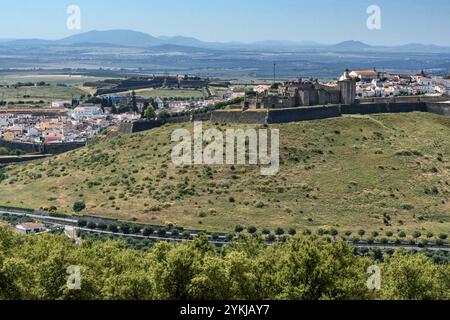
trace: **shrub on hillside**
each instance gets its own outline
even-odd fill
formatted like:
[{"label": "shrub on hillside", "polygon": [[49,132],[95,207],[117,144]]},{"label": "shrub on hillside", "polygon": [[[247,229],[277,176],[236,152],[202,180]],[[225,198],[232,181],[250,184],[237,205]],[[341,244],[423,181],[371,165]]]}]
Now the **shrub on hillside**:
[{"label": "shrub on hillside", "polygon": [[79,212],[83,211],[86,207],[86,206],[84,201],[78,201],[73,204],[73,211],[78,213]]}]

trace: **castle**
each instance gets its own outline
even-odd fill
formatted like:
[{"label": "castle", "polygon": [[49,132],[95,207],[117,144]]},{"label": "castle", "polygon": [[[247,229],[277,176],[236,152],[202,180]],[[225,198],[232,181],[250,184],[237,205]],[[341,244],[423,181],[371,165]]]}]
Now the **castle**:
[{"label": "castle", "polygon": [[332,86],[321,84],[316,80],[312,80],[304,81],[301,79],[273,86],[269,89],[260,94],[253,92],[247,93],[243,105],[243,110],[254,109],[269,109],[288,108],[305,106],[337,104],[350,105],[355,104],[356,90],[356,80],[350,76],[347,70],[339,80],[337,86]]}]

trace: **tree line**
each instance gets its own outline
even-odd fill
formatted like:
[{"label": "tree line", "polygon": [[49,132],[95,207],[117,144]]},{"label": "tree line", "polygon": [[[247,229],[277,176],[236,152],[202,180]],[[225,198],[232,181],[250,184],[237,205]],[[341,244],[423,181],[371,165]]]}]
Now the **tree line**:
[{"label": "tree line", "polygon": [[[206,238],[198,238],[191,242],[175,244],[166,242],[156,243],[148,252],[129,249],[123,241],[86,241],[79,245],[61,235],[20,236],[2,227],[0,231],[0,299],[52,299],[163,300],[169,299],[218,300],[258,300],[265,299],[292,300],[415,299],[450,299],[450,269],[448,264],[435,264],[423,254],[397,251],[391,255],[382,255],[376,261],[369,257],[355,255],[352,248],[342,241],[332,242],[314,237],[299,237],[269,247],[258,237],[251,236],[238,242],[228,244],[219,250],[208,244]],[[368,266],[377,265],[381,270],[381,287],[380,291],[368,289]],[[81,290],[70,290],[67,284],[68,275],[67,271],[70,266],[79,266],[81,274]]]}]

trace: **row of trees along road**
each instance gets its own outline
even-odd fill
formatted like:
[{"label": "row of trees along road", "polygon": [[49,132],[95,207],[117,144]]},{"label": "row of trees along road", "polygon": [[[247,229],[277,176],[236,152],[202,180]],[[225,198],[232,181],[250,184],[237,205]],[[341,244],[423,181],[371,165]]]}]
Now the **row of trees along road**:
[{"label": "row of trees along road", "polygon": [[[420,253],[413,254],[400,251],[379,257],[379,262],[371,258],[355,255],[351,247],[343,242],[333,243],[313,238],[301,237],[268,247],[257,237],[250,237],[242,242],[229,244],[219,252],[202,237],[191,243],[174,244],[163,242],[156,244],[148,251],[139,251],[127,248],[124,242],[110,241],[88,241],[78,246],[63,235],[22,236],[0,227],[0,299],[253,299],[450,299],[450,270],[448,264],[438,265]],[[370,291],[367,286],[367,268],[375,263],[382,271],[381,291]],[[79,266],[81,271],[81,290],[68,290],[66,269],[70,266]]]}]

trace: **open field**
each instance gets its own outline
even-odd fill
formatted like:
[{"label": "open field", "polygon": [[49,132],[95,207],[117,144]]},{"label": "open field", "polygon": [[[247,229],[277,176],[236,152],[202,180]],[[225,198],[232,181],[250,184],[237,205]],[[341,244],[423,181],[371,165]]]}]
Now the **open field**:
[{"label": "open field", "polygon": [[[103,80],[106,78],[102,78],[87,76],[63,74],[15,73],[10,74],[0,74],[0,100],[12,103],[23,102],[24,106],[35,105],[47,105],[53,101],[58,100],[71,100],[72,98],[79,99],[81,95],[94,94],[96,89],[82,86],[84,82]],[[19,82],[24,83],[33,83],[44,82],[51,86],[29,87],[20,87],[16,88],[11,87]],[[8,89],[6,86],[10,86]]]},{"label": "open field", "polygon": [[212,95],[223,96],[228,90],[229,92],[229,88],[221,87],[211,87],[209,88]]},{"label": "open field", "polygon": [[[206,90],[184,89],[140,89],[135,91],[137,95],[142,96],[146,98],[153,98],[160,97],[161,99],[168,98],[192,98],[190,97],[199,98],[208,97]],[[125,93],[129,93],[128,94],[132,92],[130,91]]]},{"label": "open field", "polygon": [[[55,206],[59,211],[71,213],[74,202],[82,200],[87,204],[86,213],[157,224],[172,223],[189,228],[199,228],[215,231],[232,231],[237,224],[274,229],[278,227],[316,230],[320,228],[334,228],[343,233],[350,230],[354,235],[362,228],[368,233],[376,230],[381,236],[390,230],[395,238],[403,230],[409,238],[417,230],[424,237],[428,234],[450,233],[450,118],[422,113],[344,117],[319,121],[295,123],[269,126],[280,129],[281,166],[278,175],[271,177],[262,177],[257,166],[200,166],[175,168],[170,159],[171,150],[174,144],[169,141],[173,130],[182,127],[192,130],[192,124],[168,125],[148,132],[121,137],[49,159],[24,164],[12,165],[5,168],[6,179],[0,183],[1,205],[7,205],[34,208]],[[235,125],[242,128],[255,126]]]},{"label": "open field", "polygon": [[24,82],[22,83],[31,82],[35,83],[43,81],[49,84],[53,85],[60,84],[64,84],[74,86],[82,85],[83,83],[91,81],[97,81],[107,79],[102,77],[85,76],[81,75],[59,74],[47,74],[43,73],[41,74],[26,72],[28,73],[8,74],[0,74],[0,85],[12,85],[19,82]]},{"label": "open field", "polygon": [[81,95],[87,95],[87,91],[82,90],[80,87],[68,86],[66,87],[62,86],[50,85],[52,86],[20,87],[16,88],[12,87],[0,87],[0,100],[8,102],[16,103],[20,101],[27,103],[37,104],[38,102],[42,101],[46,104],[50,103],[55,100],[71,100],[72,98],[79,99]]}]

